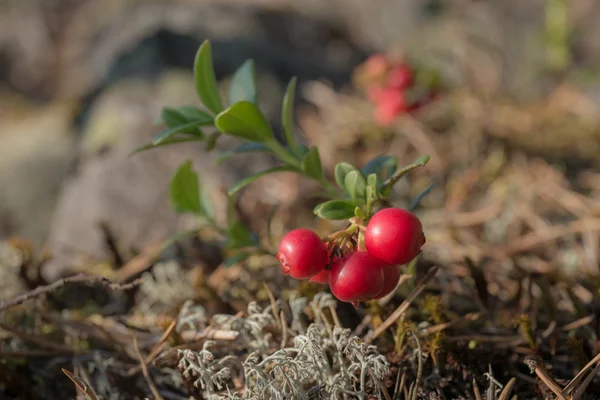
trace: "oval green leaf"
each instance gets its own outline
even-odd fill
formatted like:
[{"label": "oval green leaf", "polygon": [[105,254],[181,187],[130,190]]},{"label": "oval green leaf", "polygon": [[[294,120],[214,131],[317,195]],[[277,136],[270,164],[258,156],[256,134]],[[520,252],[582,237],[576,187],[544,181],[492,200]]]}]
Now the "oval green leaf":
[{"label": "oval green leaf", "polygon": [[362,173],[366,176],[375,173],[377,174],[384,180],[388,178],[393,175],[396,170],[397,166],[397,156],[378,156],[368,162],[362,169]]},{"label": "oval green leaf", "polygon": [[202,124],[199,122],[194,122],[185,124],[166,129],[161,131],[154,136],[152,143],[155,146],[160,144],[165,141],[169,139],[173,136],[177,134],[182,133],[190,134],[198,138],[203,138],[203,134],[199,130],[195,129],[195,133],[191,133],[191,128],[197,128]]},{"label": "oval green leaf", "polygon": [[170,193],[171,203],[176,212],[189,212],[197,214],[202,214],[202,209],[201,205],[199,184],[197,175],[193,168],[191,161],[187,161],[180,165],[170,183]]},{"label": "oval green leaf", "polygon": [[345,178],[348,173],[357,169],[354,166],[346,162],[340,162],[335,166],[334,172],[335,180],[340,189],[341,189],[347,193],[349,192],[346,189],[345,182]]},{"label": "oval green leaf", "polygon": [[211,45],[209,41],[205,40],[197,52],[195,58],[193,71],[194,73],[194,80],[197,93],[204,105],[211,111],[216,114],[222,111],[223,109],[222,103],[218,89],[212,59]]},{"label": "oval green leaf", "polygon": [[228,192],[230,196],[236,193],[243,188],[249,184],[253,182],[263,176],[272,173],[283,172],[296,171],[296,169],[292,167],[286,166],[280,166],[282,167],[277,167],[266,170],[254,175],[250,176],[239,181],[230,188]]},{"label": "oval green leaf", "polygon": [[221,164],[225,160],[230,157],[236,154],[246,153],[253,152],[266,152],[270,149],[262,143],[248,142],[243,144],[232,150],[223,152],[219,155],[216,161],[217,164]]},{"label": "oval green leaf", "polygon": [[254,62],[252,59],[248,59],[237,69],[232,78],[229,90],[229,103],[232,105],[240,101],[248,101],[256,104],[257,93],[256,86],[256,75]]},{"label": "oval green leaf", "polygon": [[322,165],[317,147],[313,147],[304,157],[301,166],[302,172],[309,177],[317,180],[321,180],[323,176]]},{"label": "oval green leaf", "polygon": [[233,105],[219,114],[215,120],[215,125],[221,132],[244,139],[251,141],[263,142],[273,138],[273,132],[266,118],[254,103],[246,101],[242,101]]},{"label": "oval green leaf", "polygon": [[283,100],[282,109],[282,113],[281,117],[284,130],[285,139],[287,144],[290,149],[294,154],[299,155],[294,137],[293,109],[294,105],[294,101],[297,78],[293,77],[289,83],[286,90]]},{"label": "oval green leaf", "polygon": [[314,209],[314,213],[321,218],[331,220],[340,220],[352,218],[355,214],[355,209],[357,205],[353,202],[344,200],[331,200],[324,203],[320,204]]},{"label": "oval green leaf", "polygon": [[201,141],[204,139],[201,137],[192,136],[192,137],[177,138],[173,138],[161,141],[159,144],[149,143],[141,146],[133,150],[128,156],[132,156],[140,152],[172,144],[196,141]]},{"label": "oval green leaf", "polygon": [[367,183],[365,178],[360,171],[354,170],[347,173],[344,179],[344,184],[348,194],[349,194],[354,201],[364,200]]}]

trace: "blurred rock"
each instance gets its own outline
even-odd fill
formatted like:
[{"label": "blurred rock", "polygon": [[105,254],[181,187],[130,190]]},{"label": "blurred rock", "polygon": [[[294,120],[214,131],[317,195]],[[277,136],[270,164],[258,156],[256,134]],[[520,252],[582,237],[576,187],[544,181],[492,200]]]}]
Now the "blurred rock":
[{"label": "blurred rock", "polygon": [[[132,249],[140,250],[153,241],[162,240],[179,229],[193,225],[192,219],[174,213],[169,204],[168,190],[170,179],[179,165],[188,159],[192,160],[202,185],[215,194],[217,211],[224,212],[224,202],[220,190],[225,189],[241,178],[272,166],[274,162],[263,155],[246,155],[232,158],[218,167],[215,161],[219,152],[239,144],[237,140],[227,137],[221,138],[216,149],[209,153],[205,152],[203,143],[188,143],[160,148],[128,156],[133,149],[150,141],[159,128],[153,125],[162,107],[197,103],[190,72],[168,72],[159,80],[153,83],[135,80],[123,82],[107,90],[94,104],[82,140],[82,156],[77,173],[68,180],[58,203],[51,230],[48,244],[55,254],[54,259],[45,266],[44,273],[48,279],[54,279],[67,269],[92,260],[108,260],[112,258],[102,230],[98,224],[103,223],[117,240],[119,248],[126,254]],[[268,191],[255,189],[254,196],[249,189],[248,198],[256,198],[256,191],[263,192],[258,198],[274,195]],[[280,200],[275,193],[276,198],[269,202],[274,203]]]},{"label": "blurred rock", "polygon": [[70,123],[76,111],[70,103],[54,103],[43,106],[38,106],[15,94],[5,91],[0,93],[0,180],[0,239],[10,236],[17,236],[27,238],[36,246],[42,243],[47,234],[49,224],[61,184],[76,156],[75,136]]}]

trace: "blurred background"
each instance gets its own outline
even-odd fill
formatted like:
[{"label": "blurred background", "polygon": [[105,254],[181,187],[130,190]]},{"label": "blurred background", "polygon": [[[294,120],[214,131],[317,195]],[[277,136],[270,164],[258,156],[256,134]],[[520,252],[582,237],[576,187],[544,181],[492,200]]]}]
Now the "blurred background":
[{"label": "blurred background", "polygon": [[[159,246],[174,233],[196,227],[194,218],[174,213],[169,202],[169,182],[179,164],[191,159],[221,218],[226,212],[226,190],[237,180],[275,165],[275,159],[259,154],[239,155],[218,163],[219,155],[240,142],[223,136],[214,152],[207,152],[203,143],[183,143],[128,156],[133,149],[150,141],[164,127],[157,121],[164,106],[199,105],[192,76],[193,58],[202,41],[209,39],[220,89],[226,92],[233,72],[249,57],[256,62],[260,106],[277,132],[281,132],[280,113],[285,87],[293,76],[299,77],[294,118],[300,142],[318,146],[325,171],[330,177],[337,162],[346,161],[361,166],[378,154],[396,155],[403,166],[428,153],[429,164],[410,173],[395,186],[394,205],[406,207],[425,191],[415,210],[423,222],[427,241],[412,273],[419,279],[432,264],[441,267],[425,292],[378,344],[381,351],[415,383],[417,345],[400,343],[408,329],[421,329],[424,349],[434,356],[439,348],[446,358],[424,382],[432,392],[444,385],[448,399],[466,395],[475,379],[487,388],[492,367],[501,382],[518,377],[517,388],[532,397],[545,388],[527,367],[525,357],[543,355],[548,368],[562,387],[600,351],[600,22],[600,1],[589,0],[0,0],[0,300],[8,299],[73,272],[96,273],[120,284],[144,276],[139,289],[121,293],[83,285],[33,300],[2,314],[0,356],[18,361],[0,364],[0,372],[14,398],[67,398],[74,388],[58,369],[59,365],[86,377],[105,399],[140,398],[147,393],[130,340],[137,335],[141,350],[156,357],[161,348],[171,369],[157,385],[175,387],[180,399],[195,391],[182,383],[173,349],[185,340],[175,334],[164,347],[152,347],[171,333],[180,309],[185,315],[194,298],[205,328],[214,314],[267,316],[251,300],[272,304],[301,296],[325,295],[328,289],[285,277],[274,258],[260,256],[232,265],[223,262],[219,241],[203,233],[166,250]],[[325,237],[335,228],[313,216],[315,186],[292,174],[271,174],[246,187],[237,208],[243,222],[261,237],[272,236],[271,251],[291,228],[309,226]],[[435,100],[382,126],[364,80],[365,60],[376,53],[407,61],[417,71],[433,71],[440,85]],[[346,302],[337,305],[342,325],[360,333],[380,324],[417,286],[408,278],[388,303],[367,304],[356,310]],[[217,350],[222,356],[233,353],[226,339]],[[136,384],[120,384],[125,370]],[[293,318],[308,304],[300,299]],[[281,345],[292,340],[283,329]],[[139,393],[120,397],[119,390]],[[587,390],[600,393],[597,382]]]},{"label": "blurred background", "polygon": [[[433,157],[425,170],[415,174],[398,194],[398,204],[405,204],[434,181],[436,185],[417,210],[431,229],[426,254],[432,260],[449,263],[468,255],[477,258],[519,253],[518,238],[533,232],[525,250],[553,242],[559,235],[578,244],[563,251],[552,245],[536,267],[557,259],[564,265],[598,269],[598,205],[600,189],[600,133],[598,126],[600,91],[600,3],[593,0],[470,1],[466,0],[156,0],[2,0],[0,8],[0,239],[19,237],[36,247],[47,246],[55,255],[45,272],[52,279],[64,268],[92,259],[100,262],[112,259],[106,236],[114,238],[125,254],[133,254],[191,223],[173,213],[168,204],[168,182],[179,163],[192,158],[203,183],[214,188],[216,196],[236,180],[268,165],[273,161],[245,155],[216,166],[215,155],[206,153],[201,145],[179,145],[130,157],[127,153],[162,129],[154,123],[162,107],[196,103],[191,74],[194,54],[202,40],[211,39],[217,77],[224,83],[247,57],[256,60],[261,106],[277,129],[284,87],[292,76],[299,77],[297,124],[305,142],[318,145],[329,173],[339,160],[361,163],[380,153],[396,154],[405,165],[424,153]],[[414,116],[383,130],[373,125],[373,108],[353,79],[356,67],[373,53],[402,54],[440,72],[445,87],[440,99]],[[273,204],[279,204],[280,234],[291,224],[309,224],[310,208],[294,217],[290,211],[304,194],[302,181],[267,177],[245,193],[242,208],[253,210],[256,229]],[[538,232],[558,223],[578,223],[556,227],[562,230],[541,239]]]}]

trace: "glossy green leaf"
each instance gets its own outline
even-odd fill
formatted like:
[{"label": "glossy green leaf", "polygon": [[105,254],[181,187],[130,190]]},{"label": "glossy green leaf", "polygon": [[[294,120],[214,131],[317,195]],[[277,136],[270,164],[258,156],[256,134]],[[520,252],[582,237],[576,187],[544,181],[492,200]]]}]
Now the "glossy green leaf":
[{"label": "glossy green leaf", "polygon": [[256,86],[256,75],[254,61],[250,59],[244,62],[237,70],[234,74],[231,81],[229,92],[229,104],[232,105],[240,101],[248,101],[256,104],[257,93]]},{"label": "glossy green leaf", "polygon": [[288,85],[283,99],[282,110],[282,126],[283,124],[285,138],[287,145],[293,153],[300,155],[294,137],[294,126],[293,117],[294,101],[297,78],[295,77],[291,79]]},{"label": "glossy green leaf", "polygon": [[355,201],[364,200],[367,183],[365,178],[359,170],[354,170],[347,173],[344,179],[344,184],[347,192],[351,197]]},{"label": "glossy green leaf", "polygon": [[215,123],[216,127],[222,132],[234,136],[251,141],[263,142],[273,138],[273,132],[266,118],[254,103],[246,101],[242,101],[233,105],[219,114],[216,118]]},{"label": "glossy green leaf", "polygon": [[355,214],[356,203],[344,200],[330,200],[315,207],[314,213],[321,218],[331,220],[340,220],[352,218]]},{"label": "glossy green leaf", "polygon": [[139,147],[132,151],[129,155],[131,156],[140,152],[172,144],[176,144],[180,143],[197,141],[201,141],[204,139],[201,137],[197,137],[191,136],[193,137],[176,138],[172,138],[164,140],[157,144],[151,143],[146,144]]},{"label": "glossy green leaf", "polygon": [[318,148],[314,146],[304,157],[302,161],[301,168],[302,172],[307,176],[314,179],[318,180],[322,179],[323,175],[322,166],[320,158]]},{"label": "glossy green leaf", "polygon": [[222,111],[223,107],[216,81],[212,58],[211,45],[209,41],[205,40],[196,53],[193,71],[194,71],[194,80],[197,93],[204,105],[211,111],[216,114]]},{"label": "glossy green leaf", "polygon": [[256,235],[252,232],[245,226],[239,221],[235,221],[227,228],[228,238],[228,247],[233,248],[240,248],[244,247],[253,246],[257,244],[257,239]]},{"label": "glossy green leaf", "polygon": [[202,209],[200,201],[200,189],[197,175],[193,168],[191,161],[187,161],[180,165],[170,183],[170,196],[172,205],[177,212],[189,212],[197,214],[202,214]]},{"label": "glossy green leaf", "polygon": [[248,142],[242,144],[233,150],[222,152],[216,160],[217,164],[221,164],[225,160],[230,157],[237,154],[253,152],[268,152],[270,149],[262,143]]},{"label": "glossy green leaf", "polygon": [[346,162],[340,162],[335,166],[334,172],[335,180],[338,186],[343,190],[347,192],[345,184],[345,178],[348,173],[357,169],[354,166]]},{"label": "glossy green leaf", "polygon": [[208,113],[193,106],[181,106],[175,109],[179,114],[185,118],[187,122],[192,122],[197,121],[202,122],[206,125],[212,125],[214,122],[214,117],[209,114]]},{"label": "glossy green leaf", "polygon": [[381,179],[385,180],[392,176],[396,170],[397,166],[397,157],[393,156],[378,156],[368,162],[361,170],[364,175],[367,176],[373,173],[378,174]]},{"label": "glossy green leaf", "polygon": [[[177,134],[184,133],[188,134],[192,128],[197,128],[202,124],[199,122],[194,122],[176,126],[175,127],[166,129],[161,131],[154,136],[152,143],[155,146],[160,144],[166,140]],[[203,135],[200,131],[196,130],[196,132],[192,135],[198,138],[203,138]]]},{"label": "glossy green leaf", "polygon": [[243,188],[249,184],[266,175],[272,173],[291,171],[295,171],[295,168],[287,166],[281,166],[266,170],[251,176],[245,178],[239,181],[230,188],[228,192],[229,195],[233,195]]}]

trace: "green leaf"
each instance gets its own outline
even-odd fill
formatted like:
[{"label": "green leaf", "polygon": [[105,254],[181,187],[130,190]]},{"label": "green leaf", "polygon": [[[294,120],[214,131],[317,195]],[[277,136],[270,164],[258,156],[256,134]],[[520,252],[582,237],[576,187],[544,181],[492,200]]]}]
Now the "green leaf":
[{"label": "green leaf", "polygon": [[[173,136],[180,133],[185,133],[190,134],[190,129],[199,127],[202,124],[199,122],[195,122],[177,126],[163,130],[156,134],[153,139],[152,144],[155,146],[160,144],[166,140],[170,139]],[[191,135],[197,138],[204,138],[202,133],[196,129],[195,133]]]},{"label": "green leaf", "polygon": [[315,207],[314,213],[321,218],[331,220],[340,220],[352,218],[355,214],[355,209],[357,205],[353,202],[344,200],[330,200]]},{"label": "green leaf", "polygon": [[203,211],[203,214],[210,220],[214,220],[215,216],[215,211],[210,194],[208,191],[201,191],[200,200],[200,205]]},{"label": "green leaf", "polygon": [[176,138],[168,139],[163,141],[158,144],[150,143],[143,145],[133,150],[129,155],[129,157],[140,152],[172,144],[197,141],[201,141],[204,139],[201,137],[187,137],[183,138]]},{"label": "green leaf", "polygon": [[208,113],[193,106],[180,106],[175,110],[189,122],[201,121],[207,125],[212,125],[214,122],[214,117],[209,114]]},{"label": "green leaf", "polygon": [[357,169],[354,166],[346,162],[341,162],[336,165],[334,172],[335,180],[339,188],[347,192],[345,184],[345,178],[348,173]]},{"label": "green leaf", "polygon": [[257,236],[253,233],[245,226],[239,221],[235,221],[227,228],[229,242],[228,243],[228,247],[233,248],[239,248],[251,246],[255,246],[257,243]]},{"label": "green leaf", "polygon": [[396,171],[397,165],[397,157],[393,156],[378,156],[368,162],[362,169],[362,173],[366,176],[375,173],[377,174],[384,180],[388,179]]},{"label": "green leaf", "polygon": [[238,252],[234,255],[225,259],[222,264],[226,266],[227,267],[231,267],[245,260],[251,256],[252,254],[251,252],[241,251],[239,252]]},{"label": "green leaf", "polygon": [[214,71],[212,58],[211,45],[209,41],[205,40],[197,52],[195,58],[193,71],[196,90],[199,97],[205,106],[211,111],[216,114],[222,111],[223,108],[218,89]]},{"label": "green leaf", "polygon": [[233,105],[219,114],[216,118],[215,123],[216,127],[222,132],[234,136],[251,141],[263,142],[273,138],[273,132],[266,118],[254,103],[246,101],[242,101]]},{"label": "green leaf", "polygon": [[261,143],[249,142],[243,144],[232,150],[223,152],[220,154],[216,161],[217,164],[221,164],[225,160],[230,157],[236,154],[246,153],[251,152],[265,152],[270,151],[268,147]]},{"label": "green leaf", "polygon": [[313,147],[304,157],[301,165],[301,169],[304,174],[309,177],[318,180],[322,179],[323,175],[322,166],[319,154],[317,147]]},{"label": "green leaf", "polygon": [[292,167],[288,166],[281,166],[266,170],[251,176],[245,178],[239,181],[230,188],[228,192],[230,196],[236,193],[243,188],[261,177],[268,174],[273,173],[291,171],[296,171],[296,169]]},{"label": "green leaf", "polygon": [[250,59],[244,62],[237,70],[234,74],[231,81],[229,92],[229,102],[231,105],[241,101],[248,101],[256,104],[257,91],[256,90],[256,75],[254,61]]},{"label": "green leaf", "polygon": [[189,122],[185,116],[184,116],[174,108],[164,107],[161,112],[161,120],[167,127],[172,128],[177,126],[186,124]]},{"label": "green leaf", "polygon": [[344,184],[348,194],[349,194],[354,201],[364,200],[367,183],[365,178],[360,171],[356,170],[352,170],[346,175],[344,179]]},{"label": "green leaf", "polygon": [[370,188],[371,187],[376,190],[377,188],[378,181],[378,177],[376,173],[372,173],[368,175],[367,180],[367,184]]},{"label": "green leaf", "polygon": [[178,212],[189,212],[197,214],[202,214],[202,208],[200,202],[200,189],[197,175],[193,168],[191,161],[187,161],[180,165],[170,183],[170,192],[171,202],[174,208]]},{"label": "green leaf", "polygon": [[291,79],[288,85],[283,99],[282,110],[282,123],[284,130],[285,139],[288,146],[293,153],[300,155],[297,148],[294,137],[294,129],[293,116],[294,100],[297,78],[295,77]]}]

